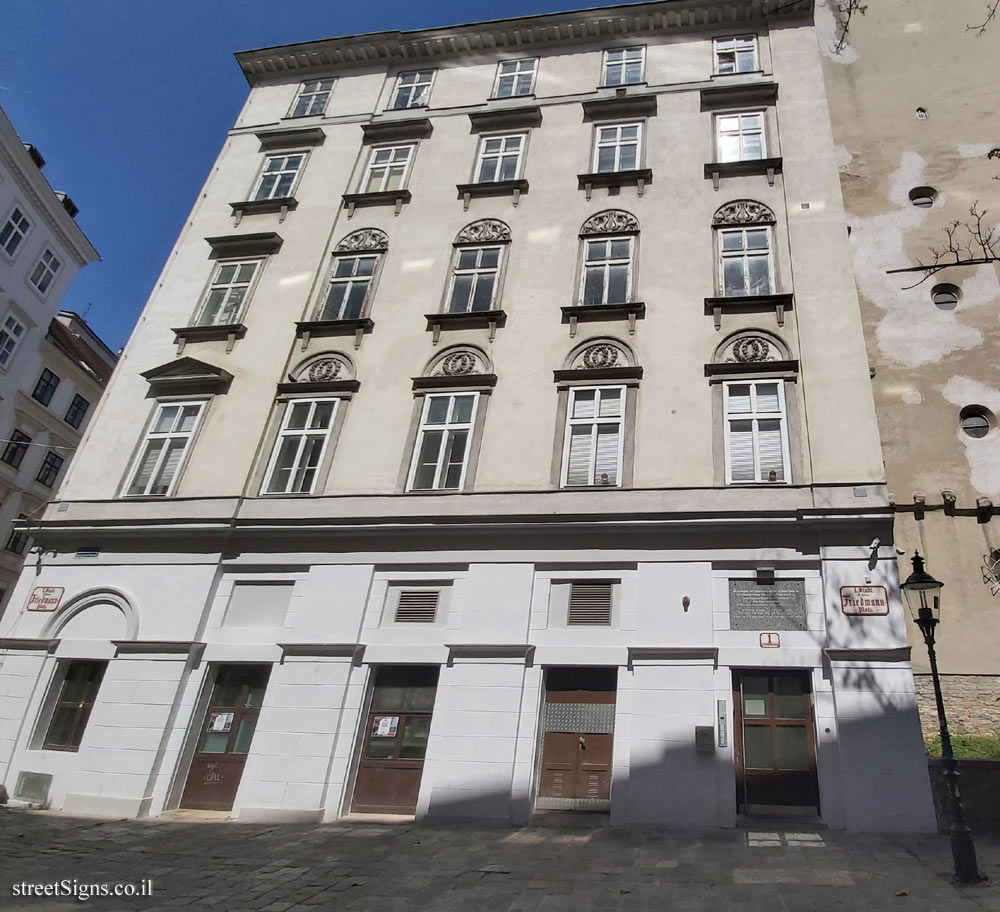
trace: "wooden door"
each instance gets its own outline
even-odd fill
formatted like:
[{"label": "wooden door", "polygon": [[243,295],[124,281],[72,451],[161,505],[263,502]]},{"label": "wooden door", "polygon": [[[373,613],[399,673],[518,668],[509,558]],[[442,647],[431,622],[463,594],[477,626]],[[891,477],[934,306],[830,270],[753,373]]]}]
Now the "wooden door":
[{"label": "wooden door", "polygon": [[270,665],[230,665],[219,667],[198,743],[181,801],[181,807],[211,810],[231,810],[242,775],[270,674]]},{"label": "wooden door", "polygon": [[554,732],[545,732],[543,746],[543,762],[539,796],[560,799],[610,799],[611,771],[613,736],[609,734]]}]

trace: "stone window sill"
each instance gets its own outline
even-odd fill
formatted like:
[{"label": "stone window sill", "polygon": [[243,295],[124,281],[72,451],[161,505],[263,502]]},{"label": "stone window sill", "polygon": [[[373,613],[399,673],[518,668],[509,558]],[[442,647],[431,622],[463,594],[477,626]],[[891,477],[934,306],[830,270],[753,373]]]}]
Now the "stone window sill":
[{"label": "stone window sill", "polygon": [[182,327],[171,329],[175,334],[175,341],[178,345],[177,356],[181,355],[186,344],[193,342],[227,340],[226,353],[231,352],[237,339],[242,339],[248,330],[245,325],[241,323],[234,324],[226,324]]},{"label": "stone window sill", "polygon": [[521,194],[528,192],[529,186],[528,181],[523,179],[513,180],[462,184],[456,185],[460,197],[464,203],[463,210],[468,210],[472,197],[484,197],[512,195],[514,207],[518,205]]},{"label": "stone window sill", "polygon": [[570,337],[576,336],[577,322],[628,320],[630,336],[635,333],[636,323],[637,318],[644,318],[646,305],[642,302],[632,302],[621,305],[587,305],[565,306],[561,308],[562,314],[562,322],[570,324]]},{"label": "stone window sill", "polygon": [[793,308],[793,294],[769,294],[765,295],[715,297],[705,297],[704,302],[706,315],[713,316],[716,330],[721,329],[722,314],[760,313],[774,310],[778,326],[783,326],[785,321],[785,312]]},{"label": "stone window sill", "polygon": [[412,197],[410,191],[402,189],[400,190],[360,193],[343,194],[344,205],[348,212],[348,219],[352,218],[357,207],[394,205],[394,214],[398,217],[404,203],[409,203]]},{"label": "stone window sill", "polygon": [[313,321],[296,322],[296,335],[301,341],[301,350],[306,350],[312,337],[348,336],[353,335],[355,339],[355,349],[359,349],[364,335],[373,332],[374,322],[369,318]]},{"label": "stone window sill", "polygon": [[266,214],[275,212],[279,213],[279,222],[283,222],[287,216],[288,212],[297,208],[298,202],[294,197],[279,198],[263,200],[253,200],[234,202],[230,204],[234,218],[234,224],[238,226],[244,215]]},{"label": "stone window sill", "polygon": [[427,329],[433,332],[433,345],[438,344],[442,330],[489,328],[490,333],[488,341],[493,342],[497,328],[504,326],[506,321],[506,313],[502,310],[492,310],[473,312],[425,314]]},{"label": "stone window sill", "polygon": [[706,179],[712,179],[714,190],[719,190],[721,178],[755,175],[766,175],[769,185],[773,187],[775,174],[782,172],[782,157],[728,162],[720,162],[706,163],[704,167],[704,175]]},{"label": "stone window sill", "polygon": [[636,186],[638,190],[638,195],[643,196],[645,185],[652,182],[652,170],[647,168],[623,171],[587,173],[578,175],[578,188],[586,191],[586,200],[591,200],[592,191],[594,187],[606,187],[610,190],[618,190],[623,186]]}]

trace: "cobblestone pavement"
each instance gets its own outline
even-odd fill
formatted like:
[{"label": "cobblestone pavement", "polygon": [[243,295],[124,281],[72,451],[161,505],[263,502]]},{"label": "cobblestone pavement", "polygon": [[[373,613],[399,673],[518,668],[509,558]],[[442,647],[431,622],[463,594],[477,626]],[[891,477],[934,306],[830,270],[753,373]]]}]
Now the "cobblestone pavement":
[{"label": "cobblestone pavement", "polygon": [[[729,912],[780,912],[898,910],[902,912],[1000,910],[1000,839],[977,839],[981,867],[997,886],[955,887],[949,882],[950,850],[945,836],[893,837],[762,826],[731,831],[681,831],[604,828],[497,828],[404,824],[261,825],[183,820],[111,821],[0,809],[0,909],[51,912],[73,907],[106,910],[317,910],[399,912],[420,909],[469,912],[646,912]],[[152,881],[153,896],[139,899],[93,898],[84,904],[71,898],[14,898],[14,884],[75,880],[85,884]]]}]

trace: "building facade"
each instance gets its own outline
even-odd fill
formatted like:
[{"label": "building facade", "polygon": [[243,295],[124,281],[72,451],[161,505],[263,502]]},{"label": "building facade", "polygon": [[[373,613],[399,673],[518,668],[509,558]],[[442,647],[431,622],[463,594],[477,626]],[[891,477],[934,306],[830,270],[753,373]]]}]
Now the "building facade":
[{"label": "building facade", "polygon": [[5,701],[0,760],[12,798],[77,812],[136,817],[180,807],[225,810],[240,819],[331,820],[353,812],[526,821],[536,812],[598,811],[617,823],[733,827],[739,816],[779,812],[856,830],[934,829],[867,363],[811,3],[785,3],[762,17],[758,3],[693,1],[634,5],[414,32],[354,36],[237,54],[252,89],[115,373],[88,443],[35,534],[44,551],[0,627]]}]

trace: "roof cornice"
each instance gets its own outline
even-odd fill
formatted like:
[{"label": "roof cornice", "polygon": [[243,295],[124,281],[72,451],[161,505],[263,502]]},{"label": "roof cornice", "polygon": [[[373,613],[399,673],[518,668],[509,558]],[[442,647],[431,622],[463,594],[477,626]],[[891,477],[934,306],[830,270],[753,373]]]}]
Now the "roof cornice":
[{"label": "roof cornice", "polygon": [[563,12],[419,30],[368,33],[239,52],[235,56],[250,85],[276,77],[365,66],[447,60],[475,54],[508,53],[528,53],[545,48],[701,29],[739,28],[746,25],[812,16],[814,0],[660,0],[651,2]]}]

